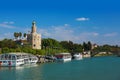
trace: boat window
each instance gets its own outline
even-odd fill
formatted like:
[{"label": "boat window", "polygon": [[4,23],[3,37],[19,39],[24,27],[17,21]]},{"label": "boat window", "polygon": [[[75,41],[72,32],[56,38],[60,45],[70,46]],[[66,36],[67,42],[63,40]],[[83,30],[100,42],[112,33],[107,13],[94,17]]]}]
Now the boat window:
[{"label": "boat window", "polygon": [[7,63],[7,61],[3,61],[3,63]]},{"label": "boat window", "polygon": [[12,56],[12,60],[16,60],[16,57],[14,56]]},{"label": "boat window", "polygon": [[4,60],[4,55],[2,55],[1,58],[1,60]]},{"label": "boat window", "polygon": [[22,55],[23,58],[25,58],[25,55]]},{"label": "boat window", "polygon": [[5,59],[8,60],[8,55],[5,55]]},{"label": "boat window", "polygon": [[11,59],[11,55],[10,54],[8,58],[9,58],[10,61]]},{"label": "boat window", "polygon": [[21,55],[17,55],[17,59],[21,59]]},{"label": "boat window", "polygon": [[15,63],[15,61],[12,61],[12,63]]},{"label": "boat window", "polygon": [[2,62],[3,61],[0,61],[0,65]]}]

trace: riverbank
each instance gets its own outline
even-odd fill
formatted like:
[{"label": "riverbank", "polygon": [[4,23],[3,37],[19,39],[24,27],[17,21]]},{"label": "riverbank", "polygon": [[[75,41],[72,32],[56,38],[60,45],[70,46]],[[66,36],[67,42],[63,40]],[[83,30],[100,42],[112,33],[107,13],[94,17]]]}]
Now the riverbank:
[{"label": "riverbank", "polygon": [[94,55],[94,57],[99,56],[112,56],[114,54],[110,52],[99,52],[98,54]]}]

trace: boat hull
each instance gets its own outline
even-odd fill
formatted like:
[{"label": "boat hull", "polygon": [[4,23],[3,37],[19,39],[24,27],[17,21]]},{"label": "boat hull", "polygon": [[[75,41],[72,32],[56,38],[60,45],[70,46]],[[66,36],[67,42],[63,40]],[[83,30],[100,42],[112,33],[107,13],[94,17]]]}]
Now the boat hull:
[{"label": "boat hull", "polygon": [[9,66],[10,67],[15,66],[19,66],[29,64],[36,64],[38,60],[39,59],[35,56],[31,54],[25,53],[7,53],[5,54],[1,54],[0,57],[0,66]]},{"label": "boat hull", "polygon": [[67,62],[67,61],[71,61],[72,57],[70,53],[59,53],[61,54],[57,54],[56,57],[56,61]]},{"label": "boat hull", "polygon": [[20,66],[25,64],[24,63],[23,60],[16,61],[14,60],[0,60],[0,66],[12,66],[10,67],[14,66],[12,67],[16,66]]},{"label": "boat hull", "polygon": [[66,62],[71,61],[71,58],[65,58],[67,59],[61,58],[63,59],[57,59],[58,62]]},{"label": "boat hull", "polygon": [[77,54],[73,55],[73,57],[75,60],[79,60],[83,59],[83,58],[81,54]]}]

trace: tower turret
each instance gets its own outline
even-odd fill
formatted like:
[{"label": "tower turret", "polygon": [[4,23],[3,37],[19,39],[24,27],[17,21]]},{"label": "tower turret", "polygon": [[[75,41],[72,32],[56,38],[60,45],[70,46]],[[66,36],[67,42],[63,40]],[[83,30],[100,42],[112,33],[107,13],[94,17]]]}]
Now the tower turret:
[{"label": "tower turret", "polygon": [[36,22],[34,20],[32,23],[32,29],[31,33],[35,33],[36,31]]}]

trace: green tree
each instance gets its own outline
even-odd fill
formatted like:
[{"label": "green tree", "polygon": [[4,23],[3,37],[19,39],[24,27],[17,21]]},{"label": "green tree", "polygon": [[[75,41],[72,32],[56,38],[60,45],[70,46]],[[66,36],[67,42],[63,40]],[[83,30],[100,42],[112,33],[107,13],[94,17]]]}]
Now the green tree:
[{"label": "green tree", "polygon": [[15,31],[14,34],[15,39],[17,39],[17,33]]},{"label": "green tree", "polygon": [[16,48],[17,47],[15,42],[11,39],[5,39],[1,41],[0,42],[0,48],[8,47],[9,48]]},{"label": "green tree", "polygon": [[83,43],[83,47],[84,51],[87,51],[88,49],[88,47],[86,43],[84,41]]},{"label": "green tree", "polygon": [[83,50],[83,48],[81,44],[74,44],[73,51],[75,53],[81,53]]},{"label": "green tree", "polygon": [[54,39],[48,38],[46,39],[42,39],[42,48],[43,48],[47,49],[45,48],[51,48],[60,47],[60,45],[58,41]]},{"label": "green tree", "polygon": [[14,36],[16,40],[17,38],[18,40],[19,34],[18,32],[14,32]]},{"label": "green tree", "polygon": [[92,49],[92,45],[90,41],[88,41],[88,43],[83,42],[83,47],[84,51],[88,51]]},{"label": "green tree", "polygon": [[23,38],[26,38],[27,34],[25,32],[23,36],[25,37]]},{"label": "green tree", "polygon": [[9,48],[8,47],[4,47],[3,49],[2,47],[2,53],[9,53]]},{"label": "green tree", "polygon": [[18,52],[22,52],[21,48],[16,48],[15,51]]},{"label": "green tree", "polygon": [[22,33],[21,32],[18,33],[19,35],[20,40],[22,36]]},{"label": "green tree", "polygon": [[88,45],[88,50],[91,50],[92,49],[92,45],[90,41],[88,41],[87,47]]}]

